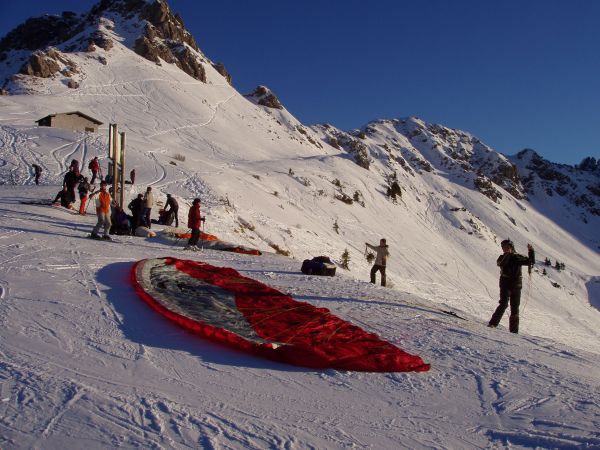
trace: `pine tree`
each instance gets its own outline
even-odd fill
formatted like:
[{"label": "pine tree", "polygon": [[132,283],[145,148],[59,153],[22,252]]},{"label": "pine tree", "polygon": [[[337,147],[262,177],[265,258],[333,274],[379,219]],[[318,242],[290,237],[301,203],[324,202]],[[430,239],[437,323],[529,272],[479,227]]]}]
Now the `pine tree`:
[{"label": "pine tree", "polygon": [[337,222],[337,219],[336,219],[333,225],[333,228],[336,233],[339,234],[339,226]]},{"label": "pine tree", "polygon": [[342,254],[341,257],[341,267],[347,270],[349,270],[350,255],[348,249],[346,248]]}]

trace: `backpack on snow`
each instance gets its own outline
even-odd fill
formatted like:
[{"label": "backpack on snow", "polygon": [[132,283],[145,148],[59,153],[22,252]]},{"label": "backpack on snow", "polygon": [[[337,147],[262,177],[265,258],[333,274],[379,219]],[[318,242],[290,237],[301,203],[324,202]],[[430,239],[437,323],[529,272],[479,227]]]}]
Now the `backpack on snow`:
[{"label": "backpack on snow", "polygon": [[332,262],[330,258],[326,256],[319,256],[309,260],[304,260],[301,269],[302,273],[309,275],[334,276],[336,272],[336,265]]}]

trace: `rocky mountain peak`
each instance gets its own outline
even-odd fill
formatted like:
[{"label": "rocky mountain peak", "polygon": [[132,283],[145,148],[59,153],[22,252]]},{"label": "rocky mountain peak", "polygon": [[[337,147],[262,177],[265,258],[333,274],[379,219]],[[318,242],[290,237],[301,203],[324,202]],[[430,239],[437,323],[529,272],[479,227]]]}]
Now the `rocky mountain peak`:
[{"label": "rocky mountain peak", "polygon": [[[100,48],[108,52],[113,47],[112,32],[120,33],[119,24],[127,28],[128,35],[135,35],[130,45],[132,50],[141,56],[159,65],[163,63],[174,64],[189,75],[198,80],[206,82],[205,64],[212,65],[231,84],[231,77],[222,64],[213,64],[203,55],[191,33],[187,30],[181,17],[172,11],[165,0],[101,0],[88,13],[80,15],[70,12],[65,12],[56,16],[49,15],[29,19],[6,35],[0,42],[0,70],[3,61],[11,60],[9,69],[5,73],[14,70],[0,85],[7,90],[8,81],[23,81],[20,77],[12,77],[16,72],[26,76],[45,78],[52,77],[65,69],[65,65],[56,58],[62,53],[62,59],[70,59],[65,53],[85,52],[90,53]],[[107,63],[107,57],[101,53],[96,59],[103,64]],[[143,27],[132,28],[131,22],[136,24],[143,23]],[[77,84],[64,82],[73,88]],[[10,69],[18,62],[20,66]],[[48,48],[54,48],[54,52],[49,52]]]},{"label": "rocky mountain peak", "polygon": [[[576,166],[554,163],[547,160],[531,149],[523,149],[512,158],[518,166],[527,193],[532,196],[562,197],[565,201],[565,214],[569,211],[573,205],[582,209],[588,214],[600,217],[600,171],[597,160],[592,157],[585,158],[580,165]],[[581,217],[583,221],[588,221],[583,213]]]},{"label": "rocky mountain peak", "polygon": [[60,15],[46,15],[34,18],[30,18],[10,32],[6,36],[0,40],[0,61],[6,60],[8,50],[36,50],[57,45],[69,39],[83,30],[83,24],[80,16],[72,12],[65,11]]}]

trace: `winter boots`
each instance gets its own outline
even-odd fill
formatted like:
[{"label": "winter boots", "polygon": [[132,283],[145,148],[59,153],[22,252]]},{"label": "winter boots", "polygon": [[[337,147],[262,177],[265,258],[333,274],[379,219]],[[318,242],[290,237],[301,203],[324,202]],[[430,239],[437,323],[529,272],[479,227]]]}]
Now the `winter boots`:
[{"label": "winter boots", "polygon": [[[511,315],[509,318],[509,331],[516,334],[518,333],[519,325],[519,315]],[[499,315],[495,312],[488,324],[488,327],[493,328],[497,327],[502,317],[502,314]]]},{"label": "winter boots", "polygon": [[519,323],[519,316],[517,315],[511,315],[509,319],[509,331],[512,333],[518,333]]}]

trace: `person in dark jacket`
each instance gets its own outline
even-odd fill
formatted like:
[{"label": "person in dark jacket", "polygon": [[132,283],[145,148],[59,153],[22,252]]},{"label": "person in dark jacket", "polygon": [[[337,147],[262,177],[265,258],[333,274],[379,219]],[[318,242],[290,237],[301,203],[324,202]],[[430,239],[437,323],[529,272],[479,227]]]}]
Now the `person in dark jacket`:
[{"label": "person in dark jacket", "polygon": [[[167,194],[167,199],[165,209],[164,211],[167,216],[172,215],[175,222],[175,227],[179,227],[178,216],[178,212],[179,206],[177,201],[171,194]],[[167,220],[167,224],[172,221]]]},{"label": "person in dark jacket", "polygon": [[197,244],[200,237],[200,228],[202,219],[200,211],[200,198],[195,198],[190,208],[188,214],[188,226],[191,230],[191,236],[188,242],[188,245],[183,249],[190,250],[197,250]]},{"label": "person in dark jacket", "polygon": [[132,169],[130,172],[130,176],[131,184],[134,185],[135,183],[136,172],[135,169]]},{"label": "person in dark jacket", "polygon": [[65,174],[63,182],[63,186],[67,188],[69,203],[75,203],[76,198],[75,191],[76,187],[80,180],[75,168],[71,166],[66,174]]},{"label": "person in dark jacket", "polygon": [[128,207],[132,214],[132,234],[134,233],[136,228],[141,224],[141,219],[143,212],[144,207],[143,204],[143,194],[138,194],[136,198],[129,203]]},{"label": "person in dark jacket", "polygon": [[522,266],[529,266],[529,273],[531,273],[531,269],[535,263],[535,253],[531,244],[527,244],[528,250],[528,256],[524,256],[515,252],[514,244],[508,239],[501,242],[503,254],[498,257],[497,264],[501,270],[499,283],[500,291],[500,297],[499,304],[492,316],[487,326],[496,328],[501,320],[503,315],[509,304],[511,309],[509,320],[509,331],[512,333],[518,333],[519,325],[519,311],[522,283]]},{"label": "person in dark jacket", "polygon": [[66,187],[63,187],[57,194],[52,203],[57,206],[60,200],[60,206],[70,209],[73,209],[72,204],[69,200],[70,200],[70,196]]},{"label": "person in dark jacket", "polygon": [[90,184],[87,177],[84,177],[82,181],[79,183],[78,190],[80,201],[79,215],[85,215],[86,203],[88,199],[88,195],[90,190]]},{"label": "person in dark jacket", "polygon": [[39,185],[39,179],[41,175],[42,171],[42,169],[39,165],[35,164],[32,164],[32,168],[34,169],[35,179],[35,184],[38,185]]},{"label": "person in dark jacket", "polygon": [[74,171],[77,177],[81,176],[80,175],[80,172],[79,161],[75,159],[73,159],[68,169]]}]

